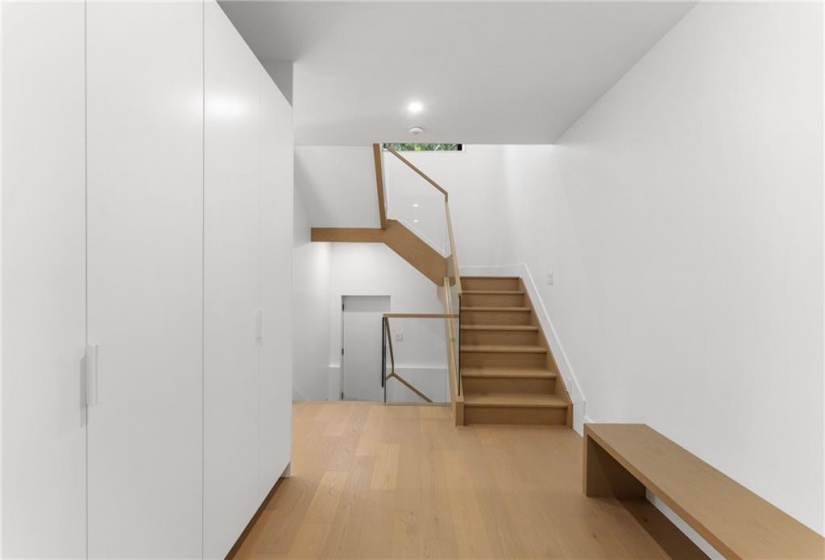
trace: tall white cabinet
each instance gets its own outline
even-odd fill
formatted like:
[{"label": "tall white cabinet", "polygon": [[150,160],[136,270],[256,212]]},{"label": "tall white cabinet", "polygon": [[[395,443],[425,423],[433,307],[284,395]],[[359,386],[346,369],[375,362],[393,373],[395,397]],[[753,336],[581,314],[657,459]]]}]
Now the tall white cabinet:
[{"label": "tall white cabinet", "polygon": [[[258,496],[272,488],[291,460],[291,446],[271,445],[271,442],[291,441],[291,421],[292,375],[277,375],[277,372],[292,371],[292,261],[282,259],[280,255],[291,254],[293,233],[293,190],[281,191],[266,187],[270,185],[294,185],[294,144],[292,135],[283,134],[281,126],[293,130],[292,108],[278,89],[274,87],[268,75],[261,68],[261,153],[267,155],[261,159],[261,271],[261,295],[263,342],[261,346],[260,365],[261,377],[258,398],[261,413],[258,449],[260,450]],[[280,406],[267,406],[272,402],[278,402]]]},{"label": "tall white cabinet", "polygon": [[2,558],[223,558],[290,461],[291,377],[290,315],[293,154],[291,109],[215,1],[75,2],[3,2],[2,7],[2,372]]},{"label": "tall white cabinet", "polygon": [[290,260],[281,257],[291,252],[292,198],[291,189],[273,190],[270,185],[293,185],[293,137],[282,133],[281,127],[292,129],[291,108],[216,3],[205,4],[205,82],[204,331],[204,558],[223,558],[289,462],[290,446],[271,443],[291,441],[291,377],[275,373],[291,370]]},{"label": "tall white cabinet", "polygon": [[[204,373],[204,549],[206,558],[219,558],[240,532],[256,508],[258,468],[258,426],[260,413],[257,400],[260,382],[258,332],[261,327],[260,236],[261,226],[260,197],[261,141],[259,84],[261,77],[259,65],[216,4],[206,4],[206,41],[205,204],[204,220],[205,244],[204,321],[205,364]],[[232,486],[221,484],[222,480],[243,481]],[[222,297],[226,293],[236,294],[232,300]]]},{"label": "tall white cabinet", "polygon": [[98,403],[89,407],[88,466],[89,558],[199,558],[201,554],[203,327],[203,232],[204,178],[203,125],[203,5],[193,2],[105,2],[87,4],[87,220],[88,342],[97,346]]},{"label": "tall white cabinet", "polygon": [[30,3],[2,2],[2,322],[2,544],[5,558],[83,558],[86,554],[86,422],[82,391],[81,363],[86,342],[85,257],[85,170],[84,7],[82,3]]}]

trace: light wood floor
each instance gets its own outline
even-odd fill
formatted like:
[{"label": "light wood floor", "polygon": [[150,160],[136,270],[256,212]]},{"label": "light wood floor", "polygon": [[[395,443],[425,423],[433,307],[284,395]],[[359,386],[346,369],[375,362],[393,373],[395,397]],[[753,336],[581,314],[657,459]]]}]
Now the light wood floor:
[{"label": "light wood floor", "polygon": [[286,558],[390,559],[411,558],[503,558],[522,559],[545,558],[667,558],[671,557],[643,528],[644,523],[658,524],[643,504],[635,512],[612,499],[587,499],[582,493],[582,439],[572,430],[562,427],[485,426],[454,427],[447,406],[389,406],[365,403],[296,403],[294,409],[292,477],[281,482],[236,555],[234,560]]}]

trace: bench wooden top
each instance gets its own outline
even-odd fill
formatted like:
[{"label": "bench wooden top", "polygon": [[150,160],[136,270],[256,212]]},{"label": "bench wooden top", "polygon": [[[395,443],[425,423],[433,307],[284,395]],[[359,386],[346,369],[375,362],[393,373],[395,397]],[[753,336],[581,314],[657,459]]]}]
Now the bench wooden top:
[{"label": "bench wooden top", "polygon": [[741,485],[646,425],[640,424],[586,424],[584,436],[591,438],[652,492],[671,508],[722,554],[729,558],[775,558],[780,559],[825,558],[825,538],[794,519]]}]

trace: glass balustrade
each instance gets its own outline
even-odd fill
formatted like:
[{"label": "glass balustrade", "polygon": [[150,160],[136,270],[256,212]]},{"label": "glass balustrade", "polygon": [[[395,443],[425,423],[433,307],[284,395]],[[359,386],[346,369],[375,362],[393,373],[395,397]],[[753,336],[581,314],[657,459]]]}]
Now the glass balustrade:
[{"label": "glass balustrade", "polygon": [[394,313],[385,315],[383,319],[383,372],[384,403],[402,403],[419,404],[423,403],[444,404],[451,402],[451,385],[448,345],[448,340],[445,336],[445,322],[451,318],[444,314],[402,314]]},{"label": "glass balustrade", "polygon": [[383,154],[382,160],[386,215],[389,220],[395,220],[412,232],[445,259],[444,283],[438,288],[446,312],[440,315],[390,314],[384,319],[384,346],[385,358],[384,379],[385,403],[418,402],[454,403],[462,393],[460,377],[460,333],[461,281],[450,209],[448,192],[403,155],[388,148]]}]

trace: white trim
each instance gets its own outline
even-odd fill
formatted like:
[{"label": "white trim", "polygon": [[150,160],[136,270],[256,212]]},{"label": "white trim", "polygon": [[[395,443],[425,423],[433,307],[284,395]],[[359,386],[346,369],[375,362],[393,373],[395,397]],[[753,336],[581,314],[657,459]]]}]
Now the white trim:
[{"label": "white trim", "polygon": [[550,317],[527,265],[523,263],[498,266],[474,266],[460,267],[461,276],[519,276],[523,281],[527,292],[532,302],[537,316],[555,358],[560,371],[559,372],[563,377],[573,405],[574,430],[578,433],[583,435],[583,424],[585,420],[584,411],[586,399],[572,366]]},{"label": "white trim", "polygon": [[667,519],[712,560],[723,560],[726,558],[714,548],[677,514],[652,492],[646,488],[646,499],[656,507]]}]

